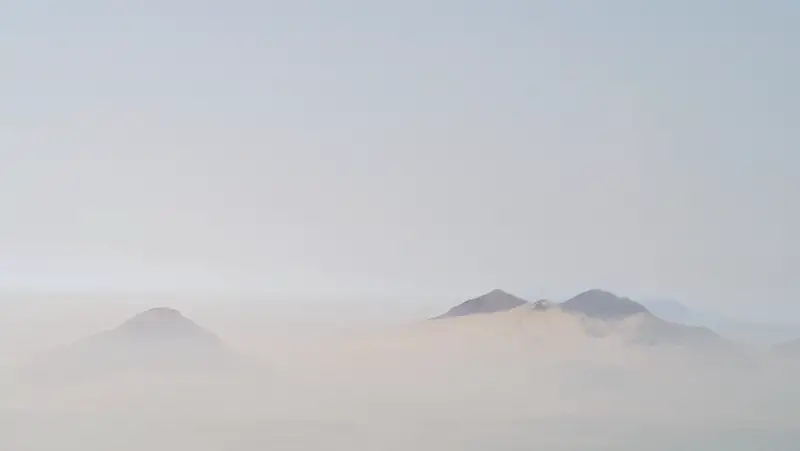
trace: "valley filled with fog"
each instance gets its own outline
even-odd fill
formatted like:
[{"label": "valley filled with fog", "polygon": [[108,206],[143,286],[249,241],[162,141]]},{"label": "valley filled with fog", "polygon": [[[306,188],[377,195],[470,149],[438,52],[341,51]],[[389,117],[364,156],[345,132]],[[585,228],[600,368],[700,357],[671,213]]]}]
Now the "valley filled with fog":
[{"label": "valley filled with fog", "polygon": [[[152,307],[127,316],[126,308],[79,312],[45,320],[35,315],[4,320],[4,364],[0,397],[0,448],[18,451],[77,449],[92,451],[125,450],[389,450],[673,450],[791,450],[800,438],[800,361],[796,357],[731,343],[716,334],[662,321],[628,300],[595,290],[561,304],[531,304],[498,290],[472,300],[435,319],[420,318],[389,322],[363,318],[359,321],[304,321],[301,317],[279,319],[265,307],[226,309],[224,302],[194,311]],[[39,349],[25,349],[26,341],[39,343]]]}]

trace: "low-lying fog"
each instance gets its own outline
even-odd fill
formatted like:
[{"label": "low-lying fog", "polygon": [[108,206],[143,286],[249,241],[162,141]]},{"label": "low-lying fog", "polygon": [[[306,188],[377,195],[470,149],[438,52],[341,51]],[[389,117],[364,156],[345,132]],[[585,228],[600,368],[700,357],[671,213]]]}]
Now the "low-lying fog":
[{"label": "low-lying fog", "polygon": [[[431,321],[403,317],[403,321],[325,321],[275,315],[268,310],[231,304],[228,309],[180,309],[185,317],[219,336],[237,360],[237,366],[195,365],[207,346],[196,342],[169,350],[155,338],[146,345],[115,341],[85,348],[78,358],[71,344],[104,330],[113,330],[140,312],[130,308],[81,309],[47,316],[30,312],[3,315],[1,352],[5,359],[0,390],[0,449],[17,451],[40,450],[112,451],[117,450],[179,451],[226,450],[533,450],[784,450],[796,450],[800,439],[800,364],[759,351],[694,349],[631,344],[626,338],[638,320],[594,324],[558,311],[535,312],[528,309]],[[95,367],[96,359],[121,358],[150,346],[176,366],[129,366],[121,372]],[[138,322],[131,322],[124,337],[137,336]]]}]

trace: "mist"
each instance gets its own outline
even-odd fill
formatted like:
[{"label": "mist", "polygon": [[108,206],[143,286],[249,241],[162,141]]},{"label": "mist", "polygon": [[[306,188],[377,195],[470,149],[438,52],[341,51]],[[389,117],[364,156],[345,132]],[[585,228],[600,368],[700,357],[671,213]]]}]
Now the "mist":
[{"label": "mist", "polygon": [[800,88],[800,2],[522,2],[518,1],[286,2],[108,2],[4,2],[0,35],[0,282],[0,451],[392,451],[540,450],[545,451],[797,451],[800,440],[800,183]]},{"label": "mist", "polygon": [[[598,321],[557,311],[537,312],[523,308],[497,313],[433,320],[424,317],[387,322],[375,312],[348,321],[337,315],[295,316],[287,308],[253,303],[197,303],[181,312],[217,335],[246,366],[198,366],[185,356],[205,352],[197,342],[168,355],[171,365],[139,366],[105,374],[89,364],[108,354],[96,347],[80,361],[70,356],[71,371],[55,355],[73,340],[115,327],[137,312],[140,305],[107,302],[102,310],[86,304],[60,319],[38,313],[4,315],[4,361],[0,399],[0,448],[18,450],[250,450],[273,449],[302,450],[464,450],[495,449],[602,450],[790,450],[800,438],[800,391],[797,387],[800,366],[794,360],[751,349],[693,349],[675,346],[640,346],[628,340],[642,319],[633,317],[617,322]],[[35,363],[45,362],[49,378],[32,378],[27,371]],[[113,347],[115,355],[130,348]]]}]

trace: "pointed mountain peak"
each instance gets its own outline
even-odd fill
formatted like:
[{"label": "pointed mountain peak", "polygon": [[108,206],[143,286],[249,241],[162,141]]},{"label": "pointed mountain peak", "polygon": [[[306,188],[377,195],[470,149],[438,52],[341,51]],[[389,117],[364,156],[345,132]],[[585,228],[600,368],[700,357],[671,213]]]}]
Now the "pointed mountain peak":
[{"label": "pointed mountain peak", "polygon": [[499,289],[495,289],[483,295],[466,301],[454,307],[444,314],[436,318],[446,318],[464,316],[476,314],[483,314],[507,311],[529,303],[525,300]]},{"label": "pointed mountain peak", "polygon": [[60,377],[84,379],[124,373],[130,371],[134,373],[154,371],[202,373],[207,374],[234,369],[248,364],[215,333],[197,324],[173,308],[159,307],[141,312],[114,328],[96,333],[62,348],[53,350],[32,369],[35,374],[47,378],[49,374]]},{"label": "pointed mountain peak", "polygon": [[167,307],[156,307],[138,314],[127,321],[130,322],[141,322],[164,321],[189,321],[178,310]]},{"label": "pointed mountain peak", "polygon": [[650,312],[642,305],[630,299],[617,296],[610,292],[598,289],[592,289],[578,295],[561,304],[563,310],[581,313],[589,317],[601,319],[620,319],[639,314],[650,314]]},{"label": "pointed mountain peak", "polygon": [[166,340],[213,341],[220,341],[216,335],[195,323],[175,309],[167,307],[157,307],[142,312],[129,319],[116,328],[110,331],[114,336],[137,340],[153,340],[162,341]]}]

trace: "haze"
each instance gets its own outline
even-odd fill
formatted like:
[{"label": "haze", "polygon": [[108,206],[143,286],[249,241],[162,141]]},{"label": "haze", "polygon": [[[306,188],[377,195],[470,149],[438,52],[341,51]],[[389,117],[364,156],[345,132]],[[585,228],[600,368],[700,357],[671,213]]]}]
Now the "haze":
[{"label": "haze", "polygon": [[[797,379],[800,324],[799,153],[800,8],[796,2],[578,2],[442,1],[366,2],[232,2],[200,4],[177,0],[119,5],[94,0],[9,3],[0,14],[0,386],[0,449],[165,450],[355,449],[742,450],[790,450],[800,440]],[[498,288],[553,306],[587,290],[607,304],[578,309],[497,308],[496,297],[515,300]],[[484,292],[491,313],[428,321]],[[634,302],[633,312],[621,317],[614,308]],[[202,341],[194,323],[220,340]]]},{"label": "haze", "polygon": [[663,2],[645,5],[624,1],[603,7],[568,1],[536,6],[510,2],[408,1],[391,5],[356,2],[349,7],[313,1],[295,5],[238,1],[217,5],[171,1],[123,7],[87,0],[64,4],[52,2],[10,5],[4,12],[0,106],[0,205],[13,219],[0,222],[2,285],[23,289],[219,293],[412,296],[432,294],[463,297],[499,286],[522,293],[561,297],[599,286],[633,296],[658,296],[773,321],[797,313],[798,283],[789,268],[798,267],[797,157],[798,135],[798,7],[792,2]]},{"label": "haze", "polygon": [[[555,310],[540,312],[524,306],[507,311],[433,320],[421,319],[373,329],[355,321],[347,331],[296,318],[275,328],[278,315],[266,309],[230,311],[221,305],[197,314],[206,321],[200,325],[219,335],[244,365],[220,366],[201,339],[169,355],[160,351],[173,349],[163,333],[137,336],[136,350],[156,349],[165,357],[152,366],[114,339],[79,355],[62,346],[17,356],[3,371],[0,444],[14,450],[86,449],[216,450],[223,449],[257,450],[266,447],[303,450],[322,449],[528,449],[532,447],[566,450],[658,450],[683,449],[701,444],[709,450],[793,449],[798,438],[800,360],[750,350],[660,345],[637,345],[628,341],[643,323],[634,317],[620,321],[593,320]],[[30,337],[54,334],[55,343],[71,325],[66,317],[61,320],[17,322],[15,332]],[[92,318],[105,326],[91,332],[123,330],[129,309],[106,309]],[[137,363],[122,370],[104,366],[109,356]]]}]

